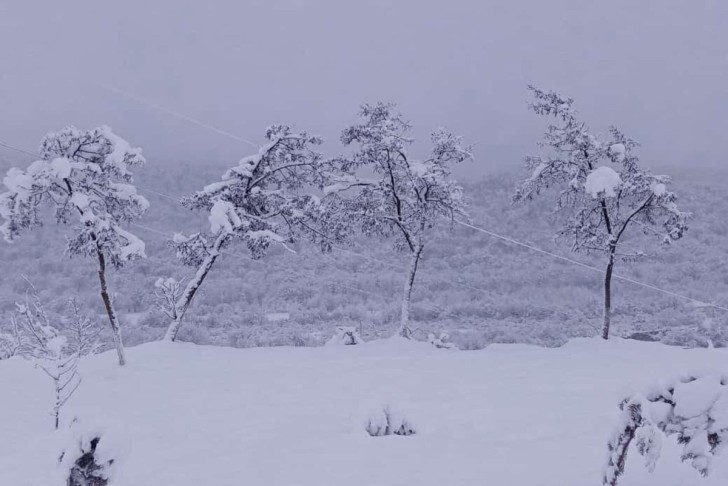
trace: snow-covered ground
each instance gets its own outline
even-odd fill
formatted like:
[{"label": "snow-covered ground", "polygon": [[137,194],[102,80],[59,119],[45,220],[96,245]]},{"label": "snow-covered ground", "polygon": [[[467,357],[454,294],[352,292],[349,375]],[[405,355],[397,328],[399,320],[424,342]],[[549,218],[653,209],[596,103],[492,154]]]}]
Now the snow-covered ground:
[{"label": "snow-covered ground", "polygon": [[[685,350],[651,343],[581,339],[556,349],[496,344],[480,351],[459,352],[436,349],[430,345],[393,339],[354,346],[315,348],[261,348],[244,350],[173,343],[150,343],[128,350],[129,366],[120,368],[111,352],[90,358],[82,365],[83,384],[64,410],[66,420],[77,415],[83,424],[103,423],[114,452],[123,455],[114,472],[112,486],[176,485],[357,486],[415,485],[580,486],[600,484],[608,436],[617,417],[617,402],[629,391],[690,371],[728,371],[728,350],[699,349]],[[43,373],[17,357],[0,363],[0,485],[53,486],[49,478],[55,468],[57,435],[51,429],[52,385]],[[728,451],[716,459],[711,477],[703,479],[687,464],[680,463],[678,447],[668,440],[655,472],[649,475],[635,451],[631,451],[623,486],[723,486],[728,476]],[[411,436],[370,437],[364,430],[367,419],[386,405],[404,415],[418,433]]]}]

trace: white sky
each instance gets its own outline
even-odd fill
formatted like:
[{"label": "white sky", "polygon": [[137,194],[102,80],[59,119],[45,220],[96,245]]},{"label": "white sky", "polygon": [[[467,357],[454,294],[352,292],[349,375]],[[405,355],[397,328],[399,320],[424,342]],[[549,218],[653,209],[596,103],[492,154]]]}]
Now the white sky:
[{"label": "white sky", "polygon": [[656,168],[683,165],[719,166],[726,162],[725,138],[728,126],[728,3],[724,0],[500,0],[354,0],[227,0],[223,1],[133,0],[114,2],[83,0],[0,0],[0,140],[33,149],[43,134],[69,124],[88,128],[105,122],[146,153],[150,164],[194,159],[225,166],[250,152],[251,148],[103,90],[99,85],[109,83],[257,142],[269,123],[288,123],[327,137],[327,151],[339,151],[338,132],[352,120],[360,102],[382,100],[398,102],[401,111],[417,126],[420,138],[435,126],[446,125],[476,144],[477,161],[466,170],[480,175],[492,168],[520,166],[523,153],[534,151],[544,123],[526,110],[528,83],[576,97],[577,107],[595,129],[615,124],[642,143],[643,163]]}]

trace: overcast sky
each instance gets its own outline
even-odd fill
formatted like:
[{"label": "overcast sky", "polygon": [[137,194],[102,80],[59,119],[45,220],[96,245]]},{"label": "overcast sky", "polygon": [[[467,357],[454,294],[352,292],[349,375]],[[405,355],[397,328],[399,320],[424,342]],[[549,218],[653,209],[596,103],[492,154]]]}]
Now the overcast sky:
[{"label": "overcast sky", "polygon": [[526,110],[528,83],[575,97],[581,114],[599,131],[613,123],[641,142],[643,163],[653,167],[726,164],[728,125],[728,2],[724,0],[500,0],[391,0],[229,0],[223,1],[143,0],[106,1],[2,0],[0,4],[0,140],[33,149],[43,134],[71,123],[83,128],[107,123],[132,143],[143,147],[150,164],[189,160],[227,165],[250,152],[252,148],[106,90],[101,85],[112,85],[258,143],[267,124],[281,122],[324,135],[330,152],[339,151],[338,134],[345,123],[351,122],[361,101],[392,100],[417,127],[420,138],[434,127],[445,125],[476,144],[477,161],[466,170],[482,175],[492,168],[518,167],[524,153],[533,151],[544,124]]}]

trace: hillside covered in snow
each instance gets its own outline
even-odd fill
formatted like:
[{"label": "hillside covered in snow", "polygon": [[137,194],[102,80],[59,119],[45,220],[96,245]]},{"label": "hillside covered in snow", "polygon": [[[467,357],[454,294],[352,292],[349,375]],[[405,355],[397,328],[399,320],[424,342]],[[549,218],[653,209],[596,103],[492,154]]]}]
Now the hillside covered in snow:
[{"label": "hillside covered in snow", "polygon": [[[295,247],[295,255],[277,246],[268,257],[254,261],[243,247],[224,257],[188,314],[179,339],[198,343],[244,347],[270,345],[319,345],[327,340],[337,325],[357,326],[364,337],[390,336],[396,328],[407,255],[395,252],[388,241],[359,239],[345,248],[324,255],[306,243]],[[452,230],[442,227],[424,252],[413,295],[413,326],[428,332],[447,331],[462,349],[481,348],[492,342],[524,342],[556,347],[572,337],[596,335],[601,314],[602,275],[456,225]],[[137,175],[139,190],[151,203],[148,213],[132,229],[145,241],[148,258],[110,275],[127,342],[132,344],[160,338],[168,321],[154,306],[154,282],[161,277],[189,278],[193,270],[179,266],[168,243],[175,231],[197,231],[209,225],[205,216],[182,208],[177,201],[164,196],[190,195],[202,182],[219,178],[220,167],[213,164],[182,164],[163,168],[152,162]],[[656,247],[640,260],[616,266],[615,273],[701,300],[723,305],[728,291],[728,246],[724,245],[725,179],[708,171],[669,171],[682,206],[695,214],[685,238],[669,247]],[[70,295],[76,295],[103,320],[103,310],[97,295],[94,262],[63,255],[65,243],[57,234],[70,231],[49,221],[44,228],[19,238],[14,244],[0,244],[4,278],[0,282],[0,328],[8,329],[10,312],[28,289],[23,274],[36,284],[46,305],[62,308]],[[727,345],[724,313],[694,306],[688,301],[615,280],[613,325],[616,335],[638,335],[670,344],[688,346]],[[570,253],[564,244],[553,240],[554,226],[547,207],[512,205],[511,200],[516,182],[523,172],[495,174],[465,185],[465,196],[474,225],[603,268],[603,257]]]}]

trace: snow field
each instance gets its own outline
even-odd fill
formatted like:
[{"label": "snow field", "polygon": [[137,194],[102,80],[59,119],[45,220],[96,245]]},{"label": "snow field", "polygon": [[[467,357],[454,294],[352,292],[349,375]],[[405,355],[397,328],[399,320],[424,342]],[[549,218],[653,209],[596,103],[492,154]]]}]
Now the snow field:
[{"label": "snow field", "polygon": [[[555,350],[519,345],[494,345],[480,351],[461,352],[438,349],[428,344],[392,339],[355,346],[334,346],[319,348],[261,348],[244,350],[177,343],[152,343],[128,349],[129,365],[119,368],[112,353],[95,356],[82,363],[83,384],[64,410],[64,418],[79,417],[81,423],[101,424],[123,456],[110,482],[112,486],[177,485],[346,485],[362,486],[413,485],[582,486],[599,484],[607,455],[606,442],[618,417],[619,400],[656,382],[694,371],[727,371],[728,350],[685,350],[652,343],[579,339]],[[3,392],[0,420],[0,485],[51,486],[58,477],[56,462],[61,433],[52,432],[52,386],[42,372],[17,357],[0,363],[0,388]],[[621,486],[723,486],[728,475],[728,454],[715,458],[713,475],[704,480],[687,464],[679,463],[679,447],[668,439],[654,474],[647,473],[637,452],[632,450]],[[415,427],[415,435],[371,437],[364,428],[372,412],[389,406]]]}]

